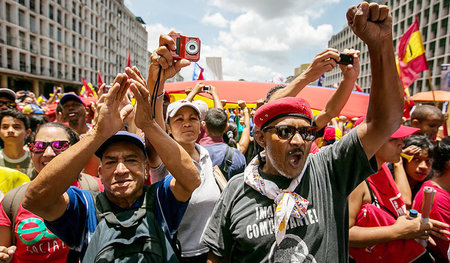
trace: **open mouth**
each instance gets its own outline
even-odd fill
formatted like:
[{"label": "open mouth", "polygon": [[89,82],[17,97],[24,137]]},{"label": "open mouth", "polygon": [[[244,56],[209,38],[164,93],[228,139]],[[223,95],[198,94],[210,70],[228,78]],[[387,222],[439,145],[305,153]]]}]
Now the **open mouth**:
[{"label": "open mouth", "polygon": [[288,152],[288,161],[290,165],[294,167],[298,167],[300,163],[300,161],[303,155],[303,151],[300,149],[295,149]]}]

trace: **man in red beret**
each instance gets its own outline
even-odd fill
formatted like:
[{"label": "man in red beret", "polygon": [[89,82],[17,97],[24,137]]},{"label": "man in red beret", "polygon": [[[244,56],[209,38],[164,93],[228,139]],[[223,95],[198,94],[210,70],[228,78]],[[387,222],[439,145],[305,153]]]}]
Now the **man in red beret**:
[{"label": "man in red beret", "polygon": [[402,88],[396,70],[392,41],[392,19],[387,6],[364,2],[357,7],[350,8],[347,12],[348,23],[356,35],[366,43],[370,54],[372,77],[371,93],[366,121],[336,143],[315,154],[309,155],[310,148],[316,132],[312,126],[312,115],[309,104],[304,99],[289,97],[272,101],[258,109],[254,118],[256,128],[255,139],[264,149],[260,156],[252,160],[243,173],[232,178],[219,199],[201,240],[210,248],[207,262],[348,262],[348,226],[347,197],[356,186],[378,169],[374,154],[380,147],[399,127],[403,110],[403,99]]}]

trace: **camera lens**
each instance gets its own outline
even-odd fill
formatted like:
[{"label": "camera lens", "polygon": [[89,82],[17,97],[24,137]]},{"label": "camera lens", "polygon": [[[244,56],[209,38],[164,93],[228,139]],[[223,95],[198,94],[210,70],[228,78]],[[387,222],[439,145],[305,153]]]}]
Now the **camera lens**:
[{"label": "camera lens", "polygon": [[195,39],[191,39],[186,43],[185,50],[189,55],[194,55],[198,53],[199,51],[199,45]]}]

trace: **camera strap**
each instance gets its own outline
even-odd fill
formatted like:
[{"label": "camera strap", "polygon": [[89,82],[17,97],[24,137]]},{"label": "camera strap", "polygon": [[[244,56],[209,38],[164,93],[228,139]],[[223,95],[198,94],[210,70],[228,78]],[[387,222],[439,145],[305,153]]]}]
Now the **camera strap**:
[{"label": "camera strap", "polygon": [[153,108],[153,112],[152,114],[153,120],[155,117],[156,107],[157,95],[161,77],[162,69],[161,65],[159,65],[158,77],[155,83],[154,90],[153,88],[151,99],[151,103]]}]

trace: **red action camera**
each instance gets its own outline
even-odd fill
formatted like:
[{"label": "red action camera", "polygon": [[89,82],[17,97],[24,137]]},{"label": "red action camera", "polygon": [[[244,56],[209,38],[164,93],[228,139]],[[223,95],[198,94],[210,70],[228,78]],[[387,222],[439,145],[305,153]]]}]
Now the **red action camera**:
[{"label": "red action camera", "polygon": [[200,39],[195,37],[191,37],[185,36],[178,34],[169,34],[169,36],[173,38],[175,40],[176,44],[176,50],[170,50],[170,52],[175,60],[186,59],[190,61],[195,62],[199,61],[200,57]]}]

